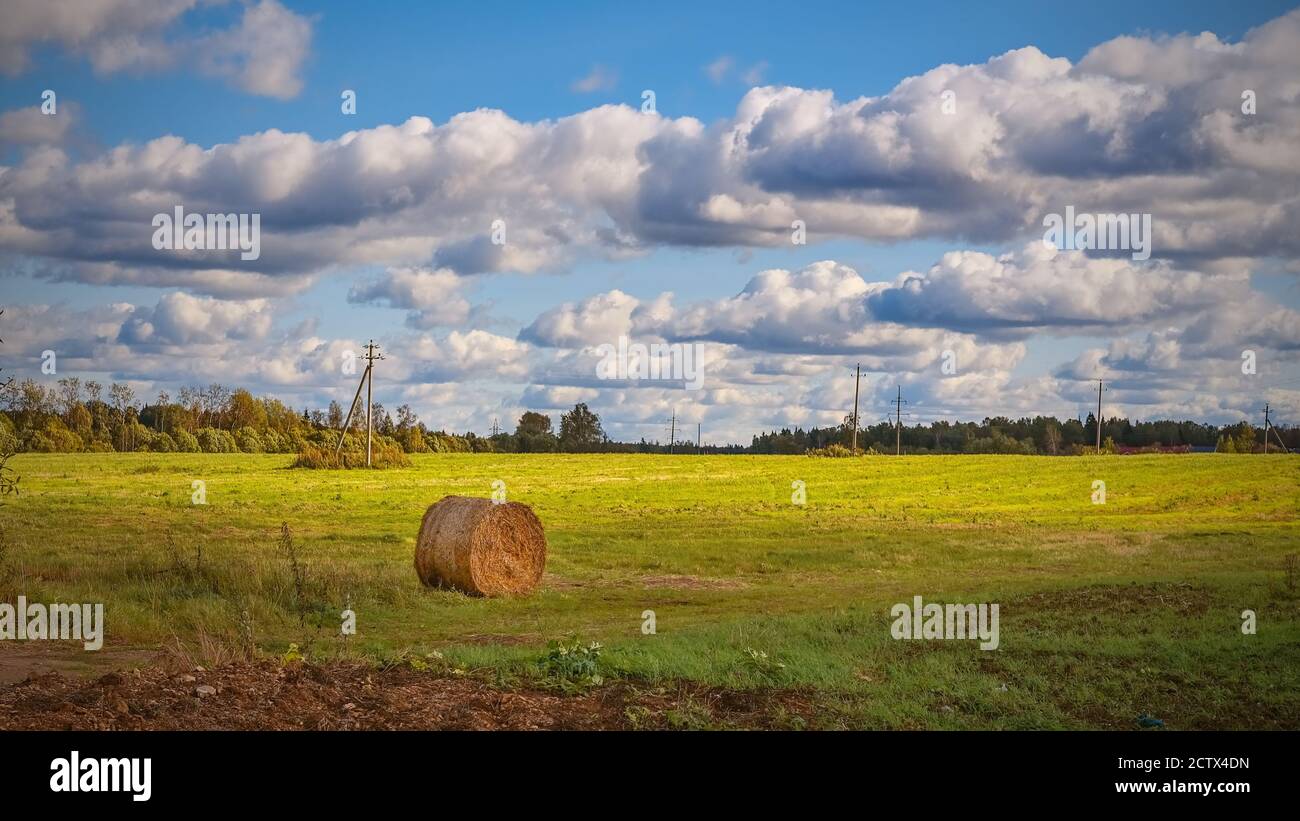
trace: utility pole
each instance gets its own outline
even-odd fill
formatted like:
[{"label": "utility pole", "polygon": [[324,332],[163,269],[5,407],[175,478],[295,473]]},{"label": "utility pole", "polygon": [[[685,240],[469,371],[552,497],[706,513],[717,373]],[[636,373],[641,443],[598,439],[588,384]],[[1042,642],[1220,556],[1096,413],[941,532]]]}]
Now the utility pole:
[{"label": "utility pole", "polygon": [[674,452],[675,438],[675,408],[674,408],[670,424],[670,446],[669,453],[671,456]]},{"label": "utility pole", "polygon": [[896,455],[901,455],[901,405],[905,403],[901,398],[901,385],[899,385],[896,403]]},{"label": "utility pole", "polygon": [[1269,405],[1267,402],[1264,411],[1265,420],[1264,441],[1264,454],[1267,455],[1269,451],[1269,438],[1270,423],[1269,416],[1270,410]]},{"label": "utility pole", "polygon": [[1103,382],[1099,379],[1098,394],[1098,403],[1096,421],[1097,428],[1096,431],[1096,452],[1099,456],[1101,452],[1102,408],[1102,398]]},{"label": "utility pole", "polygon": [[366,409],[367,467],[371,467],[372,457],[372,417],[371,408],[373,377],[373,362],[379,359],[383,359],[382,355],[376,353],[377,348],[372,339],[367,345],[367,366],[365,376],[367,384],[366,403]]},{"label": "utility pole", "polygon": [[497,417],[494,416],[492,426],[492,437],[496,437],[499,433],[499,421]]},{"label": "utility pole", "polygon": [[856,455],[857,448],[858,416],[860,377],[860,363],[855,366],[855,392],[853,416],[852,447],[852,452]]},{"label": "utility pole", "polygon": [[379,347],[370,340],[366,347],[367,352],[364,358],[367,362],[345,420],[336,449],[336,458],[341,451],[352,417],[356,410],[362,387],[366,388],[366,423],[367,445],[367,467],[371,467],[371,442],[372,438],[371,419],[372,379],[373,363],[384,358],[381,354],[376,353]]},{"label": "utility pole", "polygon": [[701,446],[702,440],[702,423],[697,423],[697,454],[702,452]]}]

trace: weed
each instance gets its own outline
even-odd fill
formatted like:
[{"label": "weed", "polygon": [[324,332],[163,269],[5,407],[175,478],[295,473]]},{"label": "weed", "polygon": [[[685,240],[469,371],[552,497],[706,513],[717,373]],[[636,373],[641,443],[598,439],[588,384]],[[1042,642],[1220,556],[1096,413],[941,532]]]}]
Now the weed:
[{"label": "weed", "polygon": [[540,659],[538,666],[543,676],[563,687],[587,687],[598,686],[603,683],[604,679],[600,671],[600,657],[603,646],[595,641],[585,644],[577,640],[568,644],[556,641],[551,642],[545,655]]}]

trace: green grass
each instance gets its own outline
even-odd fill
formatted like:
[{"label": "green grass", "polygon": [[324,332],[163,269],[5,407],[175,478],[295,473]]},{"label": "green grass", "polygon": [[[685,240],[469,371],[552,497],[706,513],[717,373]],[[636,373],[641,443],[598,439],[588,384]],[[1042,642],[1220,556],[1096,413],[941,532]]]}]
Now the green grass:
[{"label": "green grass", "polygon": [[[0,570],[0,600],[103,601],[110,643],[142,646],[203,635],[237,646],[244,609],[259,647],[279,654],[293,641],[312,656],[421,654],[437,649],[456,667],[535,677],[548,640],[600,641],[602,675],[660,682],[689,679],[716,686],[795,688],[817,700],[818,727],[1132,727],[1139,712],[1164,718],[1171,727],[1300,727],[1300,597],[1285,583],[1284,556],[1299,550],[1300,459],[1217,455],[1055,458],[984,456],[841,459],[619,455],[416,455],[410,468],[371,472],[289,470],[285,455],[19,455],[22,495],[0,510],[5,549]],[[490,496],[494,479],[505,481],[510,499],[532,505],[546,528],[551,553],[542,589],[528,598],[489,601],[420,587],[412,566],[415,533],[425,507],[447,494]],[[1001,609],[1001,649],[984,653],[974,642],[894,641],[889,607],[919,594],[929,602],[998,602]],[[282,521],[291,527],[306,595],[298,600],[288,558],[276,545]],[[359,634],[345,642],[336,635],[345,600],[357,611]],[[1257,636],[1239,631],[1244,608],[1258,612]],[[206,482],[207,505],[191,504],[191,481]],[[642,613],[655,610],[657,635],[642,635]],[[790,503],[795,480],[806,483],[807,505]],[[1106,504],[1092,504],[1093,480],[1106,482]],[[756,663],[748,650],[767,652],[768,663]]]}]

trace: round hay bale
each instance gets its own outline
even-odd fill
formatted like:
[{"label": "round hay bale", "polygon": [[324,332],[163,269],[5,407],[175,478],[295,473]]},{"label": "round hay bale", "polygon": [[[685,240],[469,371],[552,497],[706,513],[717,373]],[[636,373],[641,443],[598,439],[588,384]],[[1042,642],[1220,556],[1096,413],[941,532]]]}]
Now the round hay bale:
[{"label": "round hay bale", "polygon": [[542,525],[529,506],[513,502],[498,504],[484,498],[447,496],[428,508],[422,520],[415,551],[415,568],[424,585],[452,588],[476,595],[490,596],[527,594],[537,587],[543,574],[547,547]]}]

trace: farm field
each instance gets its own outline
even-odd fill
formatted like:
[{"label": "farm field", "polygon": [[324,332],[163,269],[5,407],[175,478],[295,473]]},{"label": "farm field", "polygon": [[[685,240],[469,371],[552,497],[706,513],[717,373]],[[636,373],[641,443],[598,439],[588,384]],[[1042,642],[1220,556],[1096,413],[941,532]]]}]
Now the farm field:
[{"label": "farm field", "polygon": [[[661,709],[631,699],[618,725],[729,726],[706,705],[723,692],[770,700],[764,726],[899,729],[1138,728],[1139,715],[1158,717],[1169,728],[1300,728],[1300,595],[1286,557],[1300,551],[1300,459],[1280,456],[1199,455],[1061,458],[1000,456],[816,458],[801,457],[606,455],[414,455],[412,468],[372,471],[291,471],[289,456],[154,454],[21,455],[12,460],[23,492],[1,508],[0,601],[104,602],[107,658],[173,646],[209,667],[233,660],[278,665],[300,653],[313,663],[402,668],[404,677],[459,678],[487,686],[584,697],[602,688],[686,694]],[[530,504],[546,527],[550,553],[541,589],[525,599],[482,599],[421,587],[411,563],[423,510],[446,494],[490,497],[494,480],[504,481],[509,500]],[[893,640],[890,608],[919,594],[927,602],[1000,604],[1000,647],[983,652],[975,641]],[[547,645],[603,645],[589,667],[569,665]],[[357,635],[339,637],[340,613],[349,605],[357,616]],[[1249,608],[1257,616],[1257,634],[1243,635],[1241,613]],[[795,481],[805,483],[806,505],[791,503]],[[1093,504],[1095,480],[1105,481],[1106,503]],[[68,644],[69,664],[94,655]],[[193,504],[194,481],[202,481],[207,504]],[[655,634],[643,634],[644,611],[654,611]]]}]

